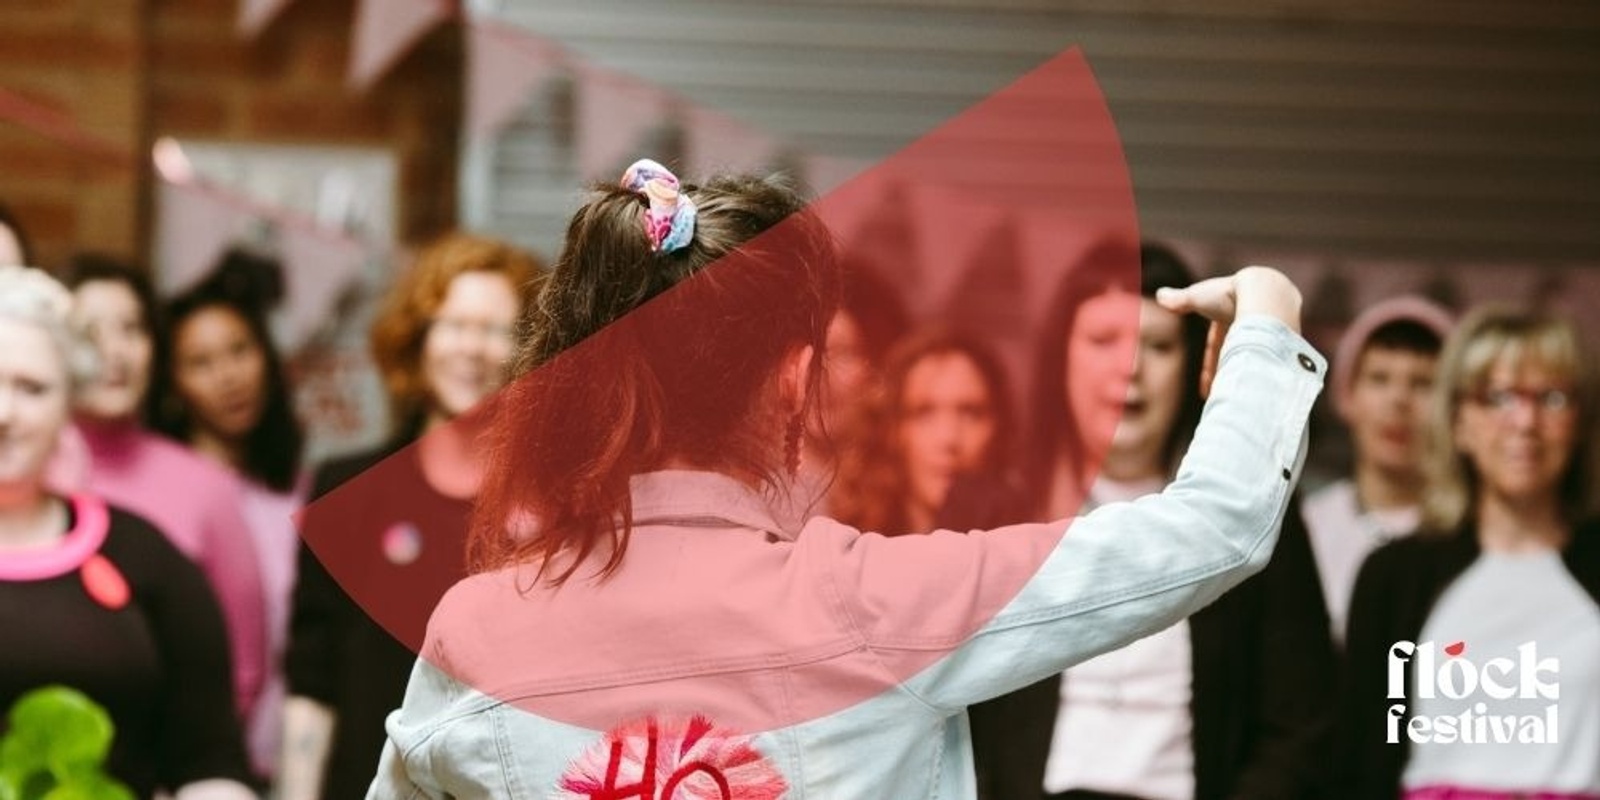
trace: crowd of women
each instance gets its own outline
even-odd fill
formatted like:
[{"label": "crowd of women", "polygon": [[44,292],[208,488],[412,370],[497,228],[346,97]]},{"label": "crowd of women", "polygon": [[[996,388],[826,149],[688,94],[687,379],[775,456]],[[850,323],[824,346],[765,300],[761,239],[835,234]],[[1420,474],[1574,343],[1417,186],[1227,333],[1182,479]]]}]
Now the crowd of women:
[{"label": "crowd of women", "polygon": [[[628,795],[571,777],[584,741],[620,703],[598,684],[530,704],[463,676],[514,673],[528,686],[573,678],[506,653],[492,670],[417,663],[417,651],[441,652],[443,622],[469,612],[505,618],[499,633],[623,660],[627,645],[583,643],[607,631],[548,627],[591,589],[559,588],[598,542],[612,542],[589,602],[618,612],[640,559],[679,557],[663,540],[687,529],[767,527],[765,544],[793,548],[778,575],[837,558],[829,585],[845,615],[898,627],[860,645],[893,665],[942,608],[1029,545],[1038,553],[1001,602],[959,613],[958,637],[892,679],[917,701],[866,713],[790,699],[845,728],[723,704],[734,679],[662,687],[661,711],[761,720],[787,736],[756,740],[774,767],[742,795],[724,779],[701,797],[921,797],[949,791],[999,800],[1600,798],[1600,533],[1594,520],[1597,388],[1593,360],[1571,321],[1509,306],[1455,314],[1416,296],[1386,299],[1354,319],[1332,355],[1327,397],[1352,435],[1351,473],[1296,497],[1305,417],[1326,363],[1297,336],[1298,297],[1283,279],[1250,271],[1177,300],[1157,290],[1196,284],[1192,270],[1167,247],[1109,240],[1069,268],[1031,347],[1024,393],[983,331],[907,325],[889,286],[849,259],[831,278],[797,195],[772,179],[721,179],[690,187],[646,162],[579,210],[554,268],[505,243],[457,233],[430,243],[394,284],[370,339],[398,424],[380,449],[308,467],[289,380],[266,321],[262,260],[236,252],[181,296],[158,301],[142,271],[109,257],[83,254],[49,272],[32,268],[22,225],[1,210],[0,318],[0,709],[38,685],[70,684],[105,706],[117,726],[108,769],[144,799],[164,790],[180,799],[530,796],[667,798],[691,773],[663,771],[664,793]],[[363,593],[297,535],[294,512],[383,461],[385,481],[342,537],[375,541],[372,581],[414,586],[427,604],[408,631],[374,620]],[[653,522],[642,496],[699,489],[629,480],[693,469],[767,487],[772,525],[696,511]],[[646,306],[678,317],[669,337],[646,318],[589,353],[606,379],[562,383],[556,357],[675,285],[697,308]],[[566,547],[578,554],[544,597],[520,583],[511,595],[455,577],[561,562]],[[773,285],[690,284],[711,263],[798,220],[740,267]],[[811,650],[785,667],[797,685],[874,681]],[[875,584],[872,555],[946,582],[908,600]],[[541,446],[555,409],[568,414],[549,436],[585,436],[584,412],[620,427],[591,451]],[[1252,567],[1206,567],[1191,527],[1237,538]],[[593,538],[504,534],[506,513],[532,510]],[[940,759],[882,739],[933,709]],[[559,729],[483,721],[456,682]],[[479,422],[468,412],[523,373],[504,400],[518,412]],[[771,342],[770,352],[717,326],[742,314]],[[705,406],[718,425],[684,425],[683,443],[659,424]],[[1047,547],[1028,523],[1082,517]],[[710,632],[725,610],[680,598]],[[744,427],[742,414],[775,432],[759,446]],[[711,661],[680,639],[663,640],[697,665]],[[716,404],[672,405],[710,385]],[[1510,720],[1520,734],[1494,739],[1491,717]],[[499,436],[482,472],[478,434]],[[446,602],[424,635],[425,612],[449,589]],[[528,594],[539,614],[505,613]]]}]

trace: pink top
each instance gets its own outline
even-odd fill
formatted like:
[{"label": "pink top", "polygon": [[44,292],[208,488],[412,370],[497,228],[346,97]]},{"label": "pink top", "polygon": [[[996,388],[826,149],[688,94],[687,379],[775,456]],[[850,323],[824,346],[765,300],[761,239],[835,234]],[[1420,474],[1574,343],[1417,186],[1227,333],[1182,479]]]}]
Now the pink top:
[{"label": "pink top", "polygon": [[77,427],[88,450],[87,488],[110,503],[144,517],[202,569],[217,597],[228,630],[237,704],[242,717],[248,717],[262,689],[267,663],[266,624],[262,578],[255,546],[243,515],[243,499],[239,483],[229,472],[176,444],[132,425],[105,425],[80,421]]},{"label": "pink top", "polygon": [[246,743],[253,766],[259,775],[271,775],[277,763],[282,731],[282,709],[286,694],[283,659],[287,641],[291,597],[295,582],[299,537],[293,516],[305,504],[307,481],[301,480],[290,492],[278,492],[253,481],[242,479],[245,517],[251,529],[262,574],[270,665],[254,716],[246,721]]}]

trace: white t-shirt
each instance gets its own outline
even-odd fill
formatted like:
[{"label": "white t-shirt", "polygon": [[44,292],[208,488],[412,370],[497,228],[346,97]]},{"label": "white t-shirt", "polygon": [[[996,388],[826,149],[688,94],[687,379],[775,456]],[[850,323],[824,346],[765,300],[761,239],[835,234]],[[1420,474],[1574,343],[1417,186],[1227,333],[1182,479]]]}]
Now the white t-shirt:
[{"label": "white t-shirt", "polygon": [[1361,507],[1353,481],[1346,479],[1331,484],[1306,498],[1302,509],[1330,620],[1333,641],[1341,645],[1345,640],[1348,612],[1355,581],[1365,558],[1376,548],[1389,540],[1411,534],[1420,523],[1420,509],[1414,507],[1392,510],[1365,511]]},{"label": "white t-shirt", "polygon": [[[1157,800],[1192,800],[1194,791],[1191,701],[1192,685],[1192,651],[1188,621],[1181,621],[1163,631],[1077,665],[1063,675],[1060,702],[1044,778],[1044,790],[1052,794],[1075,788],[1132,795]],[[1089,492],[1093,505],[1128,500],[1160,490],[1165,481],[1117,483],[1102,478]]]},{"label": "white t-shirt", "polygon": [[[1529,672],[1557,689],[1557,698],[1514,696],[1508,699],[1492,698],[1482,687],[1461,699],[1448,698],[1440,681],[1433,700],[1418,696],[1417,676],[1407,693],[1413,714],[1430,719],[1472,713],[1469,729],[1483,719],[1485,741],[1463,742],[1458,732],[1454,742],[1413,743],[1402,781],[1407,788],[1446,785],[1483,790],[1600,793],[1600,608],[1566,568],[1558,551],[1543,550],[1530,553],[1485,553],[1444,591],[1424,626],[1418,644],[1435,643],[1435,669],[1450,669],[1453,681],[1466,681],[1464,667],[1449,667],[1444,648],[1459,642],[1465,649],[1457,655],[1500,684],[1520,691],[1524,674]],[[1548,719],[1556,720],[1554,743],[1519,742],[1525,728],[1530,735]],[[1527,671],[1524,667],[1527,643],[1532,643],[1531,655],[1553,669]],[[1510,743],[1493,741],[1497,721],[1503,734],[1517,730]],[[1516,668],[1486,666],[1495,658],[1508,659]]]}]

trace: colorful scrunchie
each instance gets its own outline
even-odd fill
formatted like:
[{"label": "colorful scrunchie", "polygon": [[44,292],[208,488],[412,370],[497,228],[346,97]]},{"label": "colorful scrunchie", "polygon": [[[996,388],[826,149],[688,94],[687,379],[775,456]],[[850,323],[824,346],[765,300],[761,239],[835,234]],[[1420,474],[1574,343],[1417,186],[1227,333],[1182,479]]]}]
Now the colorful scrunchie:
[{"label": "colorful scrunchie", "polygon": [[640,159],[632,164],[625,172],[620,182],[621,186],[644,196],[649,202],[642,218],[654,252],[671,253],[688,246],[693,238],[697,208],[691,199],[680,191],[678,178],[669,170],[651,159]]}]

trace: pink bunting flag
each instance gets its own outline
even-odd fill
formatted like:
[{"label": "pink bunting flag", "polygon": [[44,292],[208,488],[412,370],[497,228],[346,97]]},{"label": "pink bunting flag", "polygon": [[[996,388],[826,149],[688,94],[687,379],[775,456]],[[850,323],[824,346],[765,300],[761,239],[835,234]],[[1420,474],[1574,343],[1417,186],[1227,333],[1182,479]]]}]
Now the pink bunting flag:
[{"label": "pink bunting flag", "polygon": [[365,90],[369,88],[391,68],[396,61],[428,31],[453,13],[453,5],[447,0],[357,0],[348,82],[352,87]]},{"label": "pink bunting flag", "polygon": [[158,294],[164,297],[174,295],[189,288],[205,277],[228,246],[247,232],[254,215],[249,208],[216,191],[199,184],[162,181],[159,188],[155,278]]},{"label": "pink bunting flag", "polygon": [[368,247],[360,241],[302,224],[288,224],[281,229],[279,247],[285,276],[286,292],[280,342],[286,352],[295,353],[332,320],[342,295],[358,278],[368,253]]},{"label": "pink bunting flag", "polygon": [[290,0],[240,0],[237,31],[246,38],[254,38],[289,4]]},{"label": "pink bunting flag", "polygon": [[669,102],[667,94],[657,87],[617,72],[586,65],[578,65],[577,125],[576,136],[580,177],[584,180],[616,179],[645,134],[667,115]]},{"label": "pink bunting flag", "polygon": [[692,107],[686,113],[684,123],[686,172],[697,177],[720,172],[742,172],[755,171],[765,168],[777,150],[777,142],[771,137],[722,113],[701,107]]},{"label": "pink bunting flag", "polygon": [[492,136],[511,120],[533,91],[564,64],[563,53],[554,45],[501,24],[481,22],[468,26],[467,105],[467,132],[472,137]]}]

